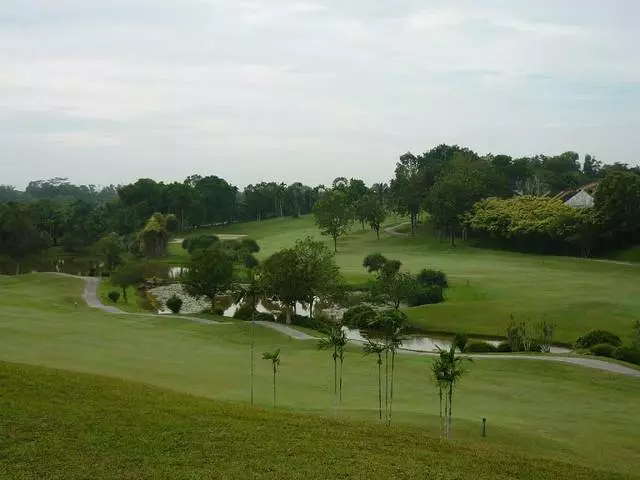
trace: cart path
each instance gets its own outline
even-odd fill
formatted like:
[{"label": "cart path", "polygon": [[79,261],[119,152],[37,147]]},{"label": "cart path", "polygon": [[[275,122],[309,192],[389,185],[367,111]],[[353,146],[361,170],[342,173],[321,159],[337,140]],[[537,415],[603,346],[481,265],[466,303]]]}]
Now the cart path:
[{"label": "cart path", "polygon": [[[470,354],[465,357],[481,360],[487,359],[492,360],[514,360],[547,361],[569,364],[637,378],[640,378],[640,371],[626,366],[592,358],[568,357],[549,355],[530,355],[496,354],[491,355],[483,354]],[[83,297],[89,307],[98,309],[113,314],[161,318],[165,317],[190,321],[198,323],[216,325],[229,324],[229,322],[221,322],[194,317],[183,316],[148,314],[138,314],[125,312],[115,307],[104,305],[100,300],[97,294],[97,290],[100,283],[100,278],[92,277],[85,277],[63,274],[55,274],[84,280],[84,290]],[[295,329],[289,326],[273,322],[255,321],[258,325],[269,328],[296,340],[317,340],[317,338]],[[434,357],[437,353],[415,351],[411,350],[400,349],[401,353]]]}]

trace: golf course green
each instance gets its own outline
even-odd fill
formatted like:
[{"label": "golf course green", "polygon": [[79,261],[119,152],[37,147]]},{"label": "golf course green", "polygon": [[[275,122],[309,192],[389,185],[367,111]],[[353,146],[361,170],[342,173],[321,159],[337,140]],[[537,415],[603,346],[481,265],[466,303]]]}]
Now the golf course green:
[{"label": "golf course green", "polygon": [[[348,347],[345,362],[343,418],[338,424],[320,419],[333,417],[331,352],[317,350],[315,341],[296,341],[269,329],[244,322],[218,318],[226,323],[200,324],[182,318],[108,314],[91,308],[82,303],[82,280],[45,274],[34,274],[17,277],[1,277],[0,356],[3,386],[0,402],[3,424],[10,425],[1,443],[0,471],[20,471],[14,478],[39,478],[38,472],[53,472],[52,478],[149,478],[161,471],[186,478],[217,478],[212,472],[218,467],[229,478],[241,478],[254,463],[242,463],[242,454],[230,446],[253,431],[245,447],[253,452],[257,443],[278,454],[253,453],[259,478],[323,478],[349,472],[353,478],[377,478],[365,466],[375,464],[378,472],[406,472],[407,478],[425,478],[419,471],[431,471],[436,478],[629,478],[640,470],[640,451],[638,447],[640,382],[637,378],[568,365],[528,360],[484,359],[470,362],[454,396],[453,442],[446,445],[437,440],[439,429],[437,391],[431,379],[431,357],[401,353],[397,360],[394,423],[390,430],[378,423],[377,400],[377,367],[373,358],[363,356],[358,345]],[[310,474],[296,462],[274,460],[287,448],[305,458],[329,456],[330,467]],[[272,414],[271,363],[260,360],[261,352],[281,348],[282,362],[277,376],[278,412]],[[216,441],[227,444],[223,452],[235,451],[223,460],[217,456],[198,461],[189,449],[202,438],[208,450]],[[38,366],[122,379],[199,397],[189,397],[124,382],[48,371],[14,364]],[[256,351],[255,403],[258,409],[247,408],[250,397],[250,344],[253,337]],[[103,463],[114,457],[113,466],[95,477],[95,457],[104,445]],[[180,462],[172,448],[176,442],[185,453],[187,460]],[[481,418],[488,418],[488,437],[480,437]],[[359,458],[338,451],[356,444]],[[65,461],[46,463],[62,450]],[[299,441],[273,440],[276,434]],[[233,406],[216,401],[232,402],[246,406]],[[161,451],[172,452],[160,461]],[[38,423],[41,418],[51,418],[50,423]]]}]

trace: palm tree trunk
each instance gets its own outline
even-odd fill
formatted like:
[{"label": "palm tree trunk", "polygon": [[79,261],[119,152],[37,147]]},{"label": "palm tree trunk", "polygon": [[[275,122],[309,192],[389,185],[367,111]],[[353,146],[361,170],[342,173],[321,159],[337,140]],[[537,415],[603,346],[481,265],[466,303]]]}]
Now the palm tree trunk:
[{"label": "palm tree trunk", "polygon": [[444,427],[444,434],[445,438],[449,438],[448,429],[448,420],[447,422],[448,416],[448,402],[446,397],[446,393],[445,391],[444,410],[444,417],[443,421]]},{"label": "palm tree trunk", "polygon": [[389,372],[388,351],[388,347],[385,351],[385,417],[388,417],[388,403],[389,383]]},{"label": "palm tree trunk", "polygon": [[443,409],[443,403],[442,386],[443,385],[439,384],[439,409],[440,429],[440,434],[442,435],[444,434],[444,430]]},{"label": "palm tree trunk", "polygon": [[274,409],[276,406],[276,366],[274,362],[273,369],[273,401]]},{"label": "palm tree trunk", "polygon": [[343,354],[341,354],[340,359],[340,364],[339,385],[339,411],[341,415],[342,409],[342,403],[343,381]]},{"label": "palm tree trunk", "polygon": [[250,379],[251,383],[250,388],[250,394],[251,406],[255,405],[254,404],[254,361],[255,339],[255,325],[254,321],[256,316],[252,316],[251,333],[251,338],[250,361]]},{"label": "palm tree trunk", "polygon": [[393,350],[391,356],[392,360],[391,361],[391,377],[390,396],[388,422],[389,426],[391,424],[392,416],[393,395],[394,393],[394,382],[395,360],[395,350]]},{"label": "palm tree trunk", "polygon": [[334,253],[337,253],[337,236],[335,236],[333,237],[334,241]]},{"label": "palm tree trunk", "polygon": [[378,240],[380,239],[379,231],[379,228],[376,228],[377,241]]},{"label": "palm tree trunk", "polygon": [[449,400],[448,419],[448,437],[446,438],[450,438],[451,434],[452,418],[452,401],[453,387],[453,383],[449,383],[449,391],[448,396]]},{"label": "palm tree trunk", "polygon": [[378,377],[379,399],[379,415],[380,421],[382,418],[382,397],[381,380],[382,382],[381,371],[382,360],[380,354],[378,354]]},{"label": "palm tree trunk", "polygon": [[334,360],[334,397],[333,402],[334,410],[334,414],[337,418],[338,411],[337,413],[337,382],[337,356],[336,349],[334,346],[333,362]]}]

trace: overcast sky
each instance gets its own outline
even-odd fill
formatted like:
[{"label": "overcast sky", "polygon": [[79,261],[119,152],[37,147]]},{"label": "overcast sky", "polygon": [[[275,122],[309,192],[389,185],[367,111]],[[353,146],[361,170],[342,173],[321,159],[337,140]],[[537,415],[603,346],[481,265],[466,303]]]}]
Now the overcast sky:
[{"label": "overcast sky", "polygon": [[635,164],[640,160],[640,5],[637,0],[446,0],[257,0],[0,0],[0,184],[25,185],[28,180],[62,175],[77,183],[111,184],[147,177],[179,181],[191,174],[215,174],[241,186],[261,180],[300,181],[312,184],[327,183],[337,176],[356,176],[371,182],[390,179],[397,156],[409,150],[418,153],[444,142],[469,146],[481,153],[550,154],[570,150],[592,154],[606,162],[620,161]]}]

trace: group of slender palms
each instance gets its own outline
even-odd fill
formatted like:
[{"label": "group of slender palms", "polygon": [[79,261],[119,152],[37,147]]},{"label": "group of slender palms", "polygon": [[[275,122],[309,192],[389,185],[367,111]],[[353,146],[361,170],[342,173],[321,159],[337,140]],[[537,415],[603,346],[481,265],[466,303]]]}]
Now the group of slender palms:
[{"label": "group of slender palms", "polygon": [[[376,362],[378,367],[378,390],[379,418],[385,421],[387,425],[391,425],[394,389],[395,357],[399,348],[402,344],[402,327],[391,322],[387,324],[387,328],[379,332],[380,336],[375,340],[369,338],[363,346],[362,350],[365,355],[375,355]],[[459,355],[453,342],[449,350],[439,349],[438,355],[432,364],[432,376],[438,389],[440,404],[440,428],[442,437],[450,438],[452,427],[452,411],[454,387],[464,373],[463,362],[470,359]],[[319,349],[331,351],[334,364],[334,380],[333,384],[334,402],[334,412],[337,417],[341,415],[342,409],[343,387],[343,368],[345,356],[345,351],[348,341],[345,331],[339,324],[329,329],[326,337],[319,340],[317,345]],[[276,407],[276,377],[280,363],[280,348],[270,352],[264,352],[262,358],[271,362],[273,378],[273,403]],[[252,405],[253,403],[253,365],[252,367]],[[383,364],[384,366],[384,389],[383,386]]]}]

